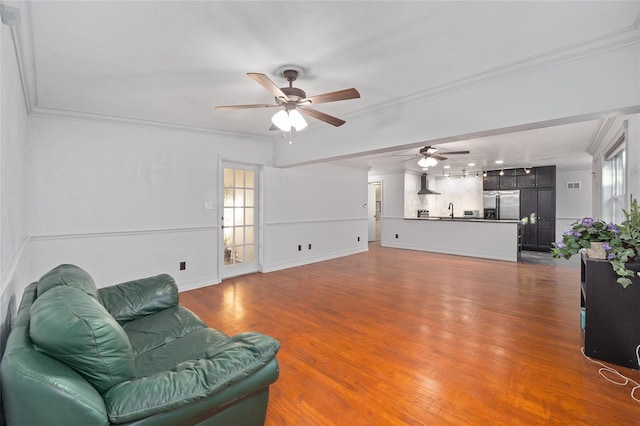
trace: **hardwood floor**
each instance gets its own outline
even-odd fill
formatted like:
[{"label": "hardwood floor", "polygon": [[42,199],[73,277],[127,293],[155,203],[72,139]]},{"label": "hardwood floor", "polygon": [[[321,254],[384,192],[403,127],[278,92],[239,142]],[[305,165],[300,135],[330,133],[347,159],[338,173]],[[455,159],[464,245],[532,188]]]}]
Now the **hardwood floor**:
[{"label": "hardwood floor", "polygon": [[[495,261],[386,248],[371,244],[369,252],[276,272],[238,277],[210,287],[181,293],[181,303],[195,312],[211,326],[230,334],[253,330],[268,334],[282,342],[278,358],[281,370],[280,378],[272,387],[266,425],[525,425],[553,424],[640,425],[640,404],[630,398],[631,386],[615,386],[598,375],[598,367],[582,356],[579,320],[579,270],[574,266],[541,265]],[[622,373],[640,383],[640,372],[616,366]]]}]

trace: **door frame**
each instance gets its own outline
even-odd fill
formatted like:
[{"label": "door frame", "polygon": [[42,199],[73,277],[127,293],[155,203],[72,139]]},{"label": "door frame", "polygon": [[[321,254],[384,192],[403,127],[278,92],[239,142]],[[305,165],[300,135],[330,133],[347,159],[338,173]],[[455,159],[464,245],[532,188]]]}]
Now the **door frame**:
[{"label": "door frame", "polygon": [[[263,169],[261,165],[257,164],[220,159],[219,163],[218,184],[218,215],[219,221],[218,244],[218,266],[219,276],[221,281],[229,278],[261,271],[262,247],[261,241],[262,235],[262,179]],[[229,265],[224,264],[224,168],[250,170],[254,172],[254,260],[248,263]]]}]

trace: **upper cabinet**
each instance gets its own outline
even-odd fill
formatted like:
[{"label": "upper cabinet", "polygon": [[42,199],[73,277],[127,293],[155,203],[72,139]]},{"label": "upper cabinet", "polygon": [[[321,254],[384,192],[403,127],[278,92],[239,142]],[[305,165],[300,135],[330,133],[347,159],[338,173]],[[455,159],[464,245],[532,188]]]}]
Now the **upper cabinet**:
[{"label": "upper cabinet", "polygon": [[525,168],[511,169],[504,169],[502,177],[499,170],[486,171],[487,176],[483,180],[483,190],[490,190],[522,189],[533,188],[548,188],[555,187],[556,173],[556,166],[544,166],[544,167],[529,168],[529,173],[526,173]]},{"label": "upper cabinet", "polygon": [[517,187],[522,188],[555,187],[556,173],[556,166],[543,166],[545,167],[530,168],[528,174],[524,168],[517,169]]},{"label": "upper cabinet", "polygon": [[500,189],[517,189],[517,182],[516,169],[505,169],[500,176]]},{"label": "upper cabinet", "polygon": [[[532,168],[526,169],[522,168],[517,170],[517,183],[518,187],[522,189],[531,188],[536,188],[536,169]],[[529,173],[525,172],[529,169]]]},{"label": "upper cabinet", "polygon": [[499,171],[496,170],[492,171],[487,171],[485,176],[483,178],[483,190],[496,190],[500,189],[500,180]]},{"label": "upper cabinet", "polygon": [[536,173],[536,187],[555,187],[556,179],[556,166],[546,166],[544,167],[539,167],[535,169]]},{"label": "upper cabinet", "polygon": [[502,176],[500,170],[487,171],[486,175],[483,179],[483,190],[490,190],[517,189],[517,178],[516,169],[506,169],[502,171]]}]

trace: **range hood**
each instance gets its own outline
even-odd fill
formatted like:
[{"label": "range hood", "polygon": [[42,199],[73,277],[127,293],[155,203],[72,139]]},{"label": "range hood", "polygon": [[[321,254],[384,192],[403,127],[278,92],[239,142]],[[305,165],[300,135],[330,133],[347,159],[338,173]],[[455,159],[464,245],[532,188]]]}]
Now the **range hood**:
[{"label": "range hood", "polygon": [[429,189],[428,186],[427,174],[425,172],[421,177],[421,188],[419,192],[418,191],[418,195],[427,194],[439,195],[441,194],[437,192]]}]

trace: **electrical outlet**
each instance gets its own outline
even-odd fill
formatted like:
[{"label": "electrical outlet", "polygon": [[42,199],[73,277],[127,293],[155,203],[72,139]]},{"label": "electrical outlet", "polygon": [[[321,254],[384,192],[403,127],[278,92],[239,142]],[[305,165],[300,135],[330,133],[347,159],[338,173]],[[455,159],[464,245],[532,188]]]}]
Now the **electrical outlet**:
[{"label": "electrical outlet", "polygon": [[302,246],[300,245],[298,245],[298,251],[301,251],[302,250]]},{"label": "electrical outlet", "polygon": [[395,234],[395,238],[398,239],[399,237],[399,235],[397,234]]},{"label": "electrical outlet", "polygon": [[186,263],[187,262],[183,261],[179,263],[179,270],[186,270]]},{"label": "electrical outlet", "polygon": [[312,246],[310,242],[308,245],[308,249],[311,250]]}]

